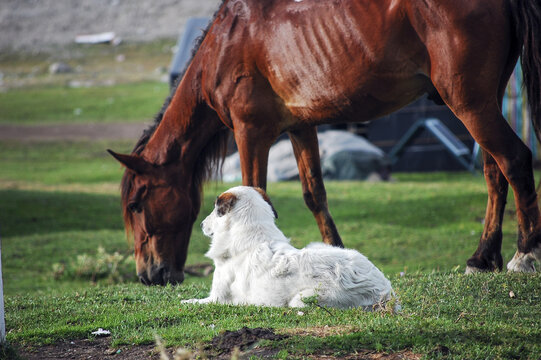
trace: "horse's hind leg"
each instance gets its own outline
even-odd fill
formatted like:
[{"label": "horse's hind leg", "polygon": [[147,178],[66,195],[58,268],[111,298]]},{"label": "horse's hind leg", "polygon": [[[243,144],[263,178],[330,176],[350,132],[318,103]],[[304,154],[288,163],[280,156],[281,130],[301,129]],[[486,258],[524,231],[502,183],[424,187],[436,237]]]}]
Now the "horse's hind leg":
[{"label": "horse's hind leg", "polygon": [[[502,235],[502,225],[508,190],[508,182],[493,157],[487,152],[483,150],[483,167],[488,193],[488,200],[485,217],[483,232],[481,236],[477,250],[467,262],[466,274],[471,273],[486,271],[502,270],[503,264],[503,260],[501,255]],[[514,68],[516,61],[516,57],[511,56],[507,62],[506,69],[502,76],[498,92],[498,105],[501,110],[504,95],[508,80]]]},{"label": "horse's hind leg", "polygon": [[[535,189],[532,167],[532,157],[531,152],[510,128],[503,117],[496,108],[481,118],[464,116],[466,119],[465,123],[478,143],[491,154],[514,191],[517,211],[518,229],[518,251],[514,258],[508,265],[508,270],[525,272],[534,271],[533,262],[536,258],[541,261],[541,226],[539,216],[539,211]],[[504,201],[503,194],[497,194],[500,206]],[[493,193],[499,189],[490,189]],[[499,207],[503,210],[503,206]]]},{"label": "horse's hind leg", "polygon": [[343,247],[342,241],[339,235],[334,222],[329,212],[327,202],[326,193],[323,182],[320,161],[317,131],[315,127],[309,127],[289,132],[290,137],[297,162],[299,171],[300,180],[302,184],[304,200],[307,206],[313,213],[321,233],[324,242],[335,246]]},{"label": "horse's hind leg", "polygon": [[488,199],[483,232],[477,250],[467,262],[466,274],[470,273],[486,271],[502,270],[503,260],[501,255],[502,235],[502,224],[508,189],[508,183],[492,156],[483,150],[484,171],[488,192]]},{"label": "horse's hind leg", "polygon": [[[459,106],[453,105],[453,100],[449,101],[450,106],[465,125],[482,148],[490,154],[511,186],[514,192],[517,211],[518,229],[518,251],[513,261],[508,264],[509,271],[519,271],[523,272],[534,271],[533,263],[535,259],[541,259],[541,228],[532,168],[532,153],[515,134],[501,114],[494,95],[494,101],[474,106],[460,106],[464,104],[476,104],[472,101],[457,100]],[[487,214],[496,211],[503,211],[504,196],[501,192],[505,186],[501,178],[496,181],[488,181],[490,195],[489,206],[495,206],[495,209],[487,208]],[[493,214],[495,221],[491,224],[490,217],[488,226],[492,225],[499,226],[501,215]],[[488,172],[495,176],[499,175],[493,164],[489,162],[488,167]],[[492,241],[493,246],[497,245],[497,241]],[[499,184],[500,189],[493,188]],[[498,230],[491,233],[498,234]]]},{"label": "horse's hind leg", "polygon": [[[477,19],[467,18],[468,26],[464,26],[465,19],[458,17],[449,21],[447,33],[434,33],[426,45],[430,52],[431,79],[442,98],[455,114],[463,123],[476,141],[492,158],[513,190],[517,212],[518,228],[518,253],[508,265],[510,271],[532,271],[534,259],[541,260],[541,226],[533,175],[531,152],[513,131],[502,115],[499,104],[502,94],[502,83],[507,81],[510,65],[520,52],[510,35],[512,26],[505,12],[481,12]],[[500,191],[505,187],[503,180],[489,157],[487,181],[491,198],[487,212],[491,215],[496,229],[499,225],[501,216],[492,212],[503,211],[504,197]],[[492,240],[493,247],[499,247],[496,241]],[[487,224],[491,226],[491,218]],[[487,31],[490,27],[495,30]],[[491,233],[498,234],[498,230]],[[489,177],[496,176],[495,180]]]}]

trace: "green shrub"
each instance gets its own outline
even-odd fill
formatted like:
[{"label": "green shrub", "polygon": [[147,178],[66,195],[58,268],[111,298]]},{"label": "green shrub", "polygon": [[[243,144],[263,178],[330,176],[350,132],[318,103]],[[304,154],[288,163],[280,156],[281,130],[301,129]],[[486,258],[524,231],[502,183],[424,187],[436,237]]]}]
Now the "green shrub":
[{"label": "green shrub", "polygon": [[94,256],[85,253],[76,256],[76,259],[71,261],[67,264],[55,263],[52,266],[53,277],[57,280],[72,279],[88,280],[94,282],[104,279],[109,283],[122,283],[136,281],[136,277],[134,272],[135,266],[134,257],[130,254],[123,255],[118,252],[108,253],[101,245]]}]

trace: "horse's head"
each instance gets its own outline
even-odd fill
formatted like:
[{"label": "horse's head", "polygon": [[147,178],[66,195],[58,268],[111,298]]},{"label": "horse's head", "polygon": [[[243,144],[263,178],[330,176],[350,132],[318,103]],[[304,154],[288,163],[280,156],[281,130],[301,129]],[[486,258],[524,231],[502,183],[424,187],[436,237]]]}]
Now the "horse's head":
[{"label": "horse's head", "polygon": [[108,150],[126,168],[122,182],[122,205],[126,230],[133,233],[137,275],[142,283],[146,285],[158,284],[163,286],[167,283],[180,284],[184,279],[184,269],[192,227],[200,208],[200,188],[193,188],[191,176],[178,164],[157,165],[147,161],[137,154],[127,155],[117,154]]}]

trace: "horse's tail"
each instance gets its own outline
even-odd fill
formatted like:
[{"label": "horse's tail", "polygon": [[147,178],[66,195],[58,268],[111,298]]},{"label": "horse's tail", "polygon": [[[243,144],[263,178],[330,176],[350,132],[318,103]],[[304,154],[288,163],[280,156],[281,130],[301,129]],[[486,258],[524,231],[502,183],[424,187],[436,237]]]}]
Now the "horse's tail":
[{"label": "horse's tail", "polygon": [[531,115],[531,120],[535,130],[537,138],[541,143],[541,3],[537,0],[509,0],[515,26],[517,40],[522,44],[521,61],[524,82],[524,86],[527,91],[528,103]]}]

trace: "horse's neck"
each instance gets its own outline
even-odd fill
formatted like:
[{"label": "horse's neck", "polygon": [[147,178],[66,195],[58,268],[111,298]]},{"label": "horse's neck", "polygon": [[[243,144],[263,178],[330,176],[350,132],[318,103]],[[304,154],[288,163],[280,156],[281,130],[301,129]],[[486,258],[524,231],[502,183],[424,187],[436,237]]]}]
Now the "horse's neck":
[{"label": "horse's neck", "polygon": [[163,117],[159,125],[149,140],[142,153],[143,157],[155,164],[164,164],[181,159],[186,159],[197,158],[198,154],[216,131],[216,125],[212,118],[208,116],[207,111],[199,110],[204,106],[201,102],[199,92],[199,86],[195,83],[197,80],[188,72],[177,89],[169,105],[164,113]]}]

